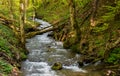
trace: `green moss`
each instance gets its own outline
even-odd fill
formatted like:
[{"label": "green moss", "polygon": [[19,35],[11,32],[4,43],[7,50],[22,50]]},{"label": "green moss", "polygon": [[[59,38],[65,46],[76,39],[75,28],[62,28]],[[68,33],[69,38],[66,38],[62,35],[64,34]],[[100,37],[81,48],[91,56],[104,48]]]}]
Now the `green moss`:
[{"label": "green moss", "polygon": [[51,68],[51,69],[56,70],[61,70],[62,68],[62,63],[58,62],[54,63],[52,67]]}]

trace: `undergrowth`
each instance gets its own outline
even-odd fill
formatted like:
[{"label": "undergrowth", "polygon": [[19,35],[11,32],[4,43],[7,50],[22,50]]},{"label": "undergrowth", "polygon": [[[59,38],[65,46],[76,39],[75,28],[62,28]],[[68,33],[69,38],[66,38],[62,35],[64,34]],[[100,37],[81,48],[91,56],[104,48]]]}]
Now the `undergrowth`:
[{"label": "undergrowth", "polygon": [[26,51],[19,46],[19,41],[15,36],[12,30],[6,26],[1,24],[0,25],[0,74],[2,74],[4,76],[8,76],[9,73],[10,75],[13,65],[19,66],[20,68],[20,66],[19,62],[23,59],[27,57],[26,56],[23,51]]}]

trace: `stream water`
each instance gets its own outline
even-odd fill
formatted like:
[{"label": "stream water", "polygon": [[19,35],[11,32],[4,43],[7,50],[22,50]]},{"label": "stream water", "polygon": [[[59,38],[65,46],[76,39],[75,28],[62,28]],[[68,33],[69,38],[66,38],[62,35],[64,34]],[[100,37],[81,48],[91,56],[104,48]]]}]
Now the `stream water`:
[{"label": "stream water", "polygon": [[[52,38],[47,36],[53,31],[49,32],[48,32],[41,35],[37,35],[34,37],[30,39],[28,39],[26,40],[27,44],[26,42],[26,47],[29,51],[28,57],[27,60],[22,63],[22,69],[21,69],[23,73],[23,76],[85,76],[80,74],[83,74],[87,73],[87,71],[82,69],[78,67],[77,61],[80,56],[79,54],[75,54],[71,53],[69,49],[64,49],[63,47],[63,43],[59,41],[56,41]],[[63,65],[63,69],[59,71],[60,70],[56,71],[52,70],[51,67],[55,62],[61,62]],[[39,21],[41,25],[37,28],[40,29],[50,26],[51,25],[47,22],[37,19],[36,20],[38,23]]]}]

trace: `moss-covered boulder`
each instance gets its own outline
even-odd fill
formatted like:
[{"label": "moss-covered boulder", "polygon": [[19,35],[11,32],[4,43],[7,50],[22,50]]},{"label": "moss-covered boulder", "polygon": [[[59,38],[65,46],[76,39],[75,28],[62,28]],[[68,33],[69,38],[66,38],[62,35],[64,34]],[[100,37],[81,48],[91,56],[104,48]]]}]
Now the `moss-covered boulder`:
[{"label": "moss-covered boulder", "polygon": [[51,69],[56,70],[61,70],[62,68],[62,63],[58,62],[54,63],[52,67],[51,68]]}]

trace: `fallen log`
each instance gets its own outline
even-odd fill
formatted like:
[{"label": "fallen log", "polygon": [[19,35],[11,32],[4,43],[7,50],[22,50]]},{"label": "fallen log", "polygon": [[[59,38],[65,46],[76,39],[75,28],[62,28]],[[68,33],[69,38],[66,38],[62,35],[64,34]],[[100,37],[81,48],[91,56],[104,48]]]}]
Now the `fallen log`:
[{"label": "fallen log", "polygon": [[46,33],[44,32],[52,31],[57,28],[50,28],[49,26],[49,29],[45,28],[47,29],[39,30],[27,33],[26,36],[26,38],[30,38],[36,35]]},{"label": "fallen log", "polygon": [[30,38],[36,35],[42,34],[47,32],[56,30],[60,27],[64,27],[64,25],[59,25],[61,26],[52,27],[54,26],[49,26],[40,30],[35,31],[27,33],[26,36],[26,38]]},{"label": "fallen log", "polygon": [[[67,19],[63,19],[62,21],[62,19],[55,21],[57,22],[52,23],[52,25],[44,28],[40,30],[38,29],[34,31],[30,32],[26,34],[26,38],[30,38],[36,35],[42,34],[47,32],[57,30],[58,28],[62,28],[66,25],[63,25],[68,21],[68,17]],[[62,23],[61,24],[61,22],[62,22]],[[55,25],[56,25],[56,26],[55,27]]]}]

